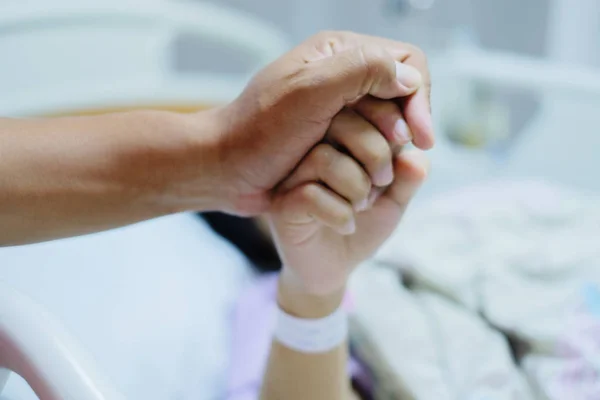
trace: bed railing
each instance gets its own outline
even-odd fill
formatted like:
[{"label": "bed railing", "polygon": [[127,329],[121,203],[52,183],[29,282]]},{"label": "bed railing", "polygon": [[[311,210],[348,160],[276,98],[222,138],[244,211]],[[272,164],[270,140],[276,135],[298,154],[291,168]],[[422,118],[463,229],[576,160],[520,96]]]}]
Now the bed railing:
[{"label": "bed railing", "polygon": [[[65,0],[53,1],[50,7],[45,0],[21,2],[0,2],[0,52],[12,55],[0,64],[0,114],[11,116],[23,116],[58,113],[84,108],[91,109],[137,105],[203,104],[213,105],[232,100],[237,96],[253,73],[289,49],[290,45],[285,35],[272,26],[240,11],[216,4],[167,0],[127,0],[87,1]],[[241,65],[212,71],[196,70],[184,74],[174,67],[173,57],[176,40],[185,34],[228,50]],[[213,53],[196,55],[198,59],[214,57]]]},{"label": "bed railing", "polygon": [[565,64],[533,57],[522,56],[509,53],[495,52],[479,49],[461,49],[450,51],[439,60],[444,63],[438,68],[443,76],[476,81],[500,87],[514,87],[527,89],[546,94],[556,94],[572,96],[593,96],[600,99],[600,69]]},{"label": "bed railing", "polygon": [[41,400],[120,400],[124,398],[95,367],[93,361],[80,347],[76,340],[49,314],[32,300],[6,285],[0,282],[0,395],[8,377],[8,371],[14,371],[23,377]]}]

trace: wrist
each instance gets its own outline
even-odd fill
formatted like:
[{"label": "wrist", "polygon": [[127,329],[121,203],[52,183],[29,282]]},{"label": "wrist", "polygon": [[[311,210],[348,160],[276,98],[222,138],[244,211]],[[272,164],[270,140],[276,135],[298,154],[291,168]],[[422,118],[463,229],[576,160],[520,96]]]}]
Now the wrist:
[{"label": "wrist", "polygon": [[[248,183],[245,176],[248,172],[249,164],[257,156],[252,148],[239,142],[239,138],[245,136],[252,137],[246,125],[237,121],[236,117],[241,111],[235,101],[229,105],[201,112],[190,116],[191,125],[190,130],[196,131],[193,142],[199,157],[204,160],[202,172],[204,176],[203,183],[198,187],[207,189],[203,193],[208,205],[201,210],[216,210],[242,216],[255,216],[265,212],[268,208],[270,201],[269,191],[264,189],[258,189]],[[200,126],[203,131],[197,132]]]},{"label": "wrist", "polygon": [[159,149],[147,163],[153,169],[148,178],[158,182],[151,190],[162,206],[170,213],[189,211],[230,210],[234,201],[234,191],[225,176],[221,153],[220,139],[225,123],[220,109],[212,109],[190,114],[184,114],[165,112],[151,112],[155,136],[156,145]]},{"label": "wrist", "polygon": [[345,286],[331,292],[315,294],[308,291],[296,282],[284,268],[279,278],[278,293],[278,299],[279,307],[286,313],[299,318],[312,319],[322,318],[330,315],[337,310],[341,306],[345,292]]}]

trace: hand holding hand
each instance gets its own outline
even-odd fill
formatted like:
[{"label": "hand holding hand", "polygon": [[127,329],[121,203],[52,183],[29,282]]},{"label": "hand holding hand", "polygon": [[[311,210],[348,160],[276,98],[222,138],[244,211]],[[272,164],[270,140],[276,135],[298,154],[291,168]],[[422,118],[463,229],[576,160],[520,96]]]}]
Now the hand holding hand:
[{"label": "hand holding hand", "polygon": [[[228,200],[223,203],[224,211],[251,216],[269,208],[272,189],[290,174],[311,148],[322,141],[334,118],[343,108],[349,107],[372,123],[393,144],[402,144],[409,140],[422,149],[428,149],[434,144],[429,105],[429,76],[425,58],[422,52],[414,46],[394,41],[346,32],[325,32],[311,38],[260,72],[236,101],[219,111],[221,124],[226,126],[218,137],[218,177],[232,187]],[[374,182],[381,183],[390,179],[389,167],[373,174]],[[381,99],[396,99],[384,103]]]}]

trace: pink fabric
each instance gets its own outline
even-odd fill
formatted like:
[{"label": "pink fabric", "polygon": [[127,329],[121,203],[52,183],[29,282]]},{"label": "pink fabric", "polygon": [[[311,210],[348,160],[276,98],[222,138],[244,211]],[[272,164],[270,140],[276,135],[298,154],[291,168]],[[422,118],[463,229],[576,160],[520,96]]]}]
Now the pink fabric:
[{"label": "pink fabric", "polygon": [[[258,400],[263,375],[266,368],[273,333],[275,326],[277,286],[277,274],[272,274],[261,278],[242,295],[235,310],[233,325],[233,342],[227,389],[227,400]],[[349,364],[349,375],[354,376],[361,374],[361,367],[354,359]],[[347,297],[344,302],[344,307],[348,310],[351,306],[351,300]]]},{"label": "pink fabric", "polygon": [[552,399],[568,399],[595,400],[600,398],[600,290],[594,285],[590,284],[585,286],[583,292],[584,301],[581,309],[576,310],[565,323],[566,330],[565,335],[559,343],[556,350],[556,355],[560,357],[562,362],[558,372],[558,379],[548,383],[549,394]]}]

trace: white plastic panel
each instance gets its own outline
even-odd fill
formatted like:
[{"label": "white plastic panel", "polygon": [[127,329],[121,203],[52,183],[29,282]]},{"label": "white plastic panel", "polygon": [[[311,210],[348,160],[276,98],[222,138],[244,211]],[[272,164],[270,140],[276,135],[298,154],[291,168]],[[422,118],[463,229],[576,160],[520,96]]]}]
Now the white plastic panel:
[{"label": "white plastic panel", "polygon": [[124,26],[109,29],[99,26],[84,27],[80,26],[66,26],[39,29],[12,34],[0,31],[0,52],[5,55],[0,64],[0,79],[2,91],[0,95],[5,96],[24,90],[39,90],[46,87],[68,87],[85,85],[100,79],[107,82],[128,76],[148,81],[155,80],[160,76],[162,63],[162,38],[149,28],[139,29]]},{"label": "white plastic panel", "polygon": [[[168,101],[178,104],[189,102],[206,104],[219,99],[230,100],[240,92],[252,73],[288,49],[289,44],[281,32],[243,13],[223,7],[204,3],[171,1],[115,1],[90,2],[56,1],[50,8],[45,0],[6,3],[0,6],[0,54],[10,54],[0,64],[0,115],[18,116],[70,111],[69,103],[106,107],[121,105],[155,104],[164,105]],[[254,55],[242,73],[201,75],[183,78],[172,67],[172,43],[183,33],[201,37],[228,48],[246,52]],[[182,79],[195,81],[194,88],[185,88],[178,82]],[[193,99],[189,99],[189,93],[196,93]],[[176,92],[174,86],[181,90]]]}]

